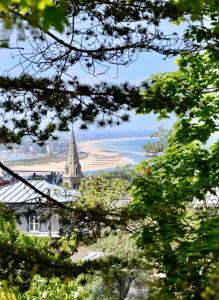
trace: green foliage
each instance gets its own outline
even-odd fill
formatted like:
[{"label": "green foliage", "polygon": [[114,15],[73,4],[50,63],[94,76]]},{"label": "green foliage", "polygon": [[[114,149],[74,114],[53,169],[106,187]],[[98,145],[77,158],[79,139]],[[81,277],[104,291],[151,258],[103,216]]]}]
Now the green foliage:
[{"label": "green foliage", "polygon": [[[142,163],[139,169],[141,176],[136,178],[132,187],[135,200],[132,205],[133,211],[144,212],[146,222],[139,239],[139,245],[144,248],[145,254],[158,276],[158,280],[154,281],[155,289],[151,291],[150,299],[203,299],[217,299],[217,285],[213,285],[218,263],[218,207],[213,205],[206,205],[206,198],[211,193],[216,199],[219,179],[219,160],[218,141],[209,146],[209,140],[213,134],[218,133],[219,98],[218,87],[218,47],[196,54],[185,53],[176,60],[179,67],[178,72],[154,75],[151,79],[145,82],[144,104],[139,108],[140,112],[148,113],[152,110],[162,117],[167,117],[169,113],[174,112],[178,118],[163,155]],[[203,0],[201,9],[207,10],[213,23],[214,13]],[[191,16],[196,18],[192,8],[193,2],[189,1],[182,1],[178,4],[186,3],[191,9]],[[195,208],[195,199],[202,201],[199,208]],[[200,38],[197,27],[196,37],[203,42],[206,36]],[[159,98],[159,103],[155,100]]]},{"label": "green foliage", "polygon": [[216,12],[218,9],[218,1],[216,0],[196,0],[192,1],[184,0],[174,0],[171,2],[175,3],[178,8],[179,9],[184,12],[189,12],[189,15],[190,13],[192,19],[195,20],[200,19],[203,14],[208,14],[210,15],[214,13],[215,13],[216,16]]},{"label": "green foliage", "polygon": [[100,176],[102,176],[109,179],[114,178],[125,180],[128,182],[132,181],[133,177],[135,173],[135,170],[133,166],[131,165],[124,165],[126,166],[118,167],[116,169],[109,172],[101,171]]},{"label": "green foliage", "polygon": [[45,30],[50,29],[48,28],[53,27],[58,31],[63,32],[64,27],[67,23],[66,12],[66,1],[57,1],[56,4],[50,0],[37,0],[33,1],[23,0],[3,0],[0,4],[0,9],[1,17],[3,21],[6,28],[10,28],[17,23],[18,27],[22,27],[22,19],[28,22],[31,26],[36,27],[41,27]]},{"label": "green foliage", "polygon": [[130,200],[130,197],[128,191],[129,182],[127,179],[112,177],[108,174],[100,176],[92,176],[81,181],[78,197],[77,201],[69,203],[69,210],[63,211],[60,212],[61,218],[61,232],[68,235],[73,235],[77,242],[76,245],[82,241],[91,245],[98,238],[103,235],[107,235],[110,231],[119,227],[126,227],[128,219],[125,212],[125,208]]},{"label": "green foliage", "polygon": [[218,264],[215,265],[215,266],[208,275],[208,285],[205,290],[202,294],[202,298],[206,300],[215,300],[219,299],[219,283],[218,268]]},{"label": "green foliage", "polygon": [[[105,82],[94,85],[81,84],[79,79],[72,74],[72,66],[80,63],[89,74],[104,73],[111,64],[127,65],[134,61],[139,52],[153,51],[168,56],[193,53],[193,59],[201,51],[208,51],[209,55],[218,56],[218,1],[173,1],[153,0],[137,1],[59,1],[41,0],[35,1],[3,0],[0,8],[6,12],[1,15],[9,20],[9,26],[16,23],[19,31],[17,47],[23,52],[18,54],[22,72],[19,76],[14,78],[2,76],[0,80],[0,86],[1,100],[0,107],[4,112],[3,117],[4,121],[0,128],[1,143],[20,143],[22,137],[28,135],[40,144],[54,134],[56,130],[67,131],[69,122],[80,120],[81,129],[86,129],[90,124],[95,122],[100,126],[120,124],[128,120],[128,113],[131,108],[139,112],[156,111],[164,115],[169,111],[180,111],[192,102],[191,96],[179,103],[170,94],[169,87],[173,92],[186,82],[181,75],[178,83],[177,72],[175,76],[175,86],[171,75],[172,86],[163,86],[161,93],[155,88],[157,84],[153,83],[154,90],[148,87],[148,83],[139,88],[125,83],[121,85],[112,85]],[[181,37],[174,30],[168,35],[160,28],[163,21],[179,22],[185,20],[185,30]],[[30,49],[22,49],[26,45],[18,40],[27,39]],[[166,80],[167,75],[155,77],[152,81]],[[47,78],[43,76],[49,69],[52,78]],[[147,102],[142,95],[142,89],[146,90]],[[49,121],[45,127],[41,126],[45,119]],[[8,40],[3,38],[3,47]],[[147,101],[150,96],[152,101]]]},{"label": "green foliage", "polygon": [[[101,270],[95,275],[91,277],[85,288],[89,293],[90,296],[86,299],[92,300],[99,299],[113,299],[117,300],[118,299],[122,300],[129,296],[131,285],[135,290],[136,294],[131,296],[131,299],[145,299],[146,291],[146,287],[148,283],[147,266],[147,260],[141,257],[141,250],[137,248],[135,241],[131,235],[120,231],[115,234],[112,234],[105,238],[98,240],[91,248],[91,249],[102,252],[105,257],[112,255],[119,257],[122,261],[127,263],[118,267],[113,266],[110,268]],[[144,290],[144,293],[137,292],[139,289]]]},{"label": "green foliage", "polygon": [[[85,245],[89,250],[100,251],[103,253],[103,257],[106,261],[110,261],[113,256],[120,263],[104,266],[92,275],[85,278],[86,284],[84,287],[88,294],[87,299],[125,299],[132,284],[137,288],[141,286],[145,288],[146,282],[146,273],[145,269],[147,264],[146,259],[140,257],[141,251],[135,246],[135,239],[132,239],[131,234],[126,233],[129,227],[127,223],[127,215],[122,213],[127,206],[130,197],[127,191],[130,183],[122,171],[122,176],[116,177],[115,174],[107,173],[100,176],[92,176],[82,181],[80,187],[78,198],[76,202],[71,203],[69,212],[65,213],[62,212],[62,218],[63,231],[70,234],[74,233],[79,246]],[[137,225],[131,224],[130,228],[135,231]],[[124,231],[119,231],[120,227]]]},{"label": "green foliage", "polygon": [[[196,55],[185,54],[178,59],[179,70],[174,73],[162,74],[153,76],[150,83],[145,83],[147,87],[145,94],[145,107],[141,109],[147,113],[152,107],[162,118],[172,111],[179,117],[163,155],[142,163],[139,169],[141,176],[136,178],[132,187],[135,200],[132,205],[134,211],[144,211],[146,223],[139,238],[139,245],[145,249],[145,254],[158,274],[162,275],[158,281],[158,288],[151,295],[151,299],[175,299],[201,299],[202,291],[204,296],[209,294],[208,282],[209,274],[213,275],[218,262],[218,207],[208,206],[206,200],[210,193],[217,198],[216,190],[219,182],[219,160],[218,141],[208,147],[208,142],[213,133],[218,133],[219,98],[218,89],[218,58],[211,51]],[[195,199],[201,200],[199,209],[195,208]],[[156,98],[162,100],[158,106],[152,100]]]},{"label": "green foliage", "polygon": [[127,180],[115,177],[111,178],[106,173],[106,176],[92,176],[84,180],[81,185],[79,191],[80,196],[79,197],[79,202],[77,202],[77,205],[93,207],[99,206],[105,207],[116,206],[118,201],[124,200],[128,200],[127,190],[129,183]]},{"label": "green foliage", "polygon": [[2,281],[0,289],[0,295],[2,300],[38,300],[40,299],[57,300],[63,299],[68,300],[74,299],[81,300],[85,299],[88,295],[87,291],[81,286],[79,281],[68,278],[63,281],[57,277],[53,277],[49,279],[42,277],[38,275],[34,275],[32,279],[29,289],[26,291],[21,292],[20,290],[15,287],[10,287],[5,279]]},{"label": "green foliage", "polygon": [[[14,297],[15,294],[20,299],[31,299],[31,295],[40,295],[43,291],[47,296],[63,293],[70,295],[75,292],[75,287],[77,284],[74,279],[84,273],[89,273],[89,270],[98,265],[97,270],[103,262],[87,262],[76,264],[69,258],[75,245],[74,238],[67,240],[63,237],[54,248],[49,238],[28,237],[23,233],[18,232],[15,227],[15,214],[1,203],[0,218],[0,278],[1,286],[0,293],[6,297]],[[44,290],[45,283],[47,283],[48,290]],[[112,262],[107,262],[106,265],[111,265]],[[54,291],[50,291],[54,285]],[[56,246],[58,246],[58,252]]]},{"label": "green foliage", "polygon": [[17,300],[14,292],[13,289],[8,287],[8,284],[6,280],[2,280],[0,286],[0,296],[2,300]]},{"label": "green foliage", "polygon": [[162,127],[159,127],[157,132],[156,132],[149,136],[154,140],[146,143],[144,146],[145,155],[150,157],[151,156],[156,156],[162,153],[167,145],[168,138],[170,135],[170,131]]},{"label": "green foliage", "polygon": [[[120,115],[121,118],[113,117],[115,113],[128,106],[126,105],[131,102],[133,107],[136,107],[138,100],[142,97],[139,94],[139,89],[127,83],[120,85],[110,85],[103,82],[94,86],[87,84],[82,84],[76,79],[67,83],[57,76],[51,79],[47,78],[35,78],[29,75],[23,75],[18,78],[0,77],[0,95],[2,96],[0,106],[5,112],[4,118],[4,123],[0,128],[0,143],[20,143],[23,136],[28,135],[32,137],[34,142],[36,141],[41,144],[51,136],[55,139],[54,130],[63,131],[68,130],[68,126],[69,120],[73,121],[82,120],[81,128],[86,129],[89,124],[96,122],[101,126],[119,124],[128,120],[126,112]],[[50,119],[51,113],[56,118],[42,126],[42,122],[46,118]],[[102,105],[104,106],[103,118],[99,121],[99,115]],[[19,116],[24,114],[29,117],[21,119]],[[15,129],[12,130],[8,128],[8,123]],[[23,96],[28,98],[23,102]]]},{"label": "green foliage", "polygon": [[32,281],[30,287],[28,291],[24,293],[16,292],[16,300],[37,300],[41,299],[54,300],[61,300],[59,299],[68,300],[72,299],[81,300],[86,299],[87,294],[79,284],[76,280],[74,281],[70,279],[66,279],[65,281],[61,281],[58,277],[53,277],[50,279],[43,278],[39,276],[35,276]]},{"label": "green foliage", "polygon": [[[96,120],[100,125],[120,123],[119,118],[114,121],[113,116],[122,109],[135,109],[140,113],[156,112],[162,118],[173,112],[178,119],[163,155],[142,163],[131,189],[134,200],[128,207],[121,205],[123,199],[127,197],[128,182],[109,178],[91,178],[81,186],[79,202],[71,204],[68,212],[63,214],[63,230],[73,237],[73,245],[63,245],[65,255],[78,245],[79,240],[91,243],[113,229],[124,228],[130,220],[138,225],[133,226],[138,242],[151,269],[154,286],[150,292],[150,299],[218,299],[217,275],[218,261],[218,208],[208,207],[205,196],[208,192],[216,196],[219,179],[219,160],[218,141],[208,147],[209,138],[218,131],[219,97],[218,61],[219,56],[218,47],[218,1],[182,1],[111,1],[81,2],[77,5],[69,0],[67,7],[66,19],[73,20],[67,27],[61,39],[55,32],[49,32],[48,28],[53,26],[62,31],[57,14],[45,13],[50,7],[37,7],[36,18],[32,21],[27,14],[19,11],[19,7],[9,14],[9,21],[13,17],[22,24],[25,20],[40,30],[30,35],[30,42],[36,41],[39,48],[33,48],[31,68],[43,73],[52,67],[55,75],[53,79],[23,75],[17,78],[2,77],[0,84],[2,98],[0,105],[5,122],[0,129],[1,143],[19,142],[23,136],[28,135],[41,142],[49,137],[56,130],[67,130],[69,120],[82,119],[82,129]],[[105,270],[106,265],[102,261],[83,263],[79,266],[71,263],[65,256],[55,257],[53,250],[42,247],[36,241],[18,234],[14,228],[15,221],[3,213],[4,217],[0,220],[1,232],[1,243],[0,278],[8,284],[23,289],[27,289],[36,273],[47,278],[53,278],[75,277],[82,273],[97,269]],[[75,63],[83,63],[88,71],[94,75],[96,66],[103,63],[112,64],[129,64],[137,52],[152,50],[168,56],[180,54],[177,61],[179,68],[177,72],[154,75],[150,80],[144,82],[141,87],[134,87],[126,83],[120,86],[109,85],[105,83],[93,86],[81,84],[69,71]],[[178,23],[188,21],[183,37],[183,44],[176,34],[166,36],[157,26],[164,20],[170,20]],[[118,265],[117,271],[112,276],[112,272],[107,272],[105,279],[114,280],[130,263],[118,255],[115,259],[108,258],[107,266]],[[54,113],[52,120],[43,130],[40,126],[41,120],[49,114]],[[84,21],[86,25],[84,30],[82,23],[76,28],[76,19]],[[201,201],[202,205],[198,209],[194,205],[195,198]],[[65,293],[65,287],[55,278],[55,281]],[[29,56],[24,56],[23,66],[29,61]],[[11,115],[14,128],[8,126]],[[61,3],[57,2],[51,9],[57,9]],[[128,115],[124,114],[120,120],[126,121]],[[103,118],[97,119],[100,112],[105,114]],[[66,75],[71,75],[71,80],[66,82]],[[155,26],[156,35],[149,30]],[[5,291],[13,298],[11,289]],[[176,48],[178,40],[183,47]],[[77,44],[83,35],[82,44]]]}]

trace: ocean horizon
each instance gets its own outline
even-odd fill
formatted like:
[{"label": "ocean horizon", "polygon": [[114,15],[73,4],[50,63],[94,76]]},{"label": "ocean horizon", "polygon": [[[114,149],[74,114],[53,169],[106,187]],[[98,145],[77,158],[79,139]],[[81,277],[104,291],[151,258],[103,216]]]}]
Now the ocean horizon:
[{"label": "ocean horizon", "polygon": [[[149,136],[141,137],[137,136],[137,137],[112,138],[106,139],[106,138],[96,141],[101,148],[105,151],[107,151],[117,153],[125,158],[131,162],[127,163],[128,166],[129,164],[132,168],[138,164],[142,161],[147,158],[145,155],[143,145],[144,147],[145,143],[152,140]],[[107,168],[100,170],[85,171],[84,174],[87,176],[96,174],[100,174],[104,172],[110,172],[114,171],[118,168],[120,168],[119,166],[117,167]]]},{"label": "ocean horizon", "polygon": [[[127,165],[134,167],[139,163],[145,159],[147,159],[144,153],[144,149],[143,147],[146,142],[152,140],[150,136],[132,136],[126,137],[128,136],[118,137],[111,137],[107,138],[106,136],[101,139],[91,139],[86,142],[94,142],[94,145],[97,144],[97,148],[101,148],[105,152],[111,152],[114,157],[115,153],[122,157],[127,161]],[[0,160],[4,159],[6,161],[12,161],[10,162],[16,161],[16,163],[20,161],[30,164],[32,159],[39,159],[47,157],[45,154],[40,153],[34,154],[10,153],[0,152]],[[84,175],[87,176],[100,174],[103,172],[111,172],[116,170],[116,169],[121,167],[121,165],[116,166],[114,162],[111,167],[103,165],[103,169],[95,169],[95,163],[93,169],[83,171]],[[78,143],[78,149],[80,152],[80,143]],[[49,172],[49,165],[48,170]]]},{"label": "ocean horizon", "polygon": [[[105,151],[115,152],[123,156],[128,158],[133,164],[141,161],[144,157],[143,145],[148,141],[152,139],[148,136],[142,136],[136,135],[138,136],[109,136],[111,137],[103,136],[96,139],[92,138],[86,141],[94,141],[98,143]],[[0,151],[0,160],[12,161],[23,160],[28,160],[45,157],[47,155],[40,153],[22,153],[11,151],[3,150],[5,151]]]},{"label": "ocean horizon", "polygon": [[136,164],[143,160],[145,158],[144,149],[143,147],[146,143],[147,142],[151,140],[151,138],[149,137],[131,137],[129,138],[121,138],[103,139],[98,141],[98,143],[105,151],[114,152],[115,152],[125,157],[129,160],[131,164]]}]

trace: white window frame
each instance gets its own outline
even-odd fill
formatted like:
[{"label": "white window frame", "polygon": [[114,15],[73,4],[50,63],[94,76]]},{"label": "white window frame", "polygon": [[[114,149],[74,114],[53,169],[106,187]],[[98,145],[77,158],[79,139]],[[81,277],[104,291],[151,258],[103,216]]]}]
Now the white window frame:
[{"label": "white window frame", "polygon": [[37,216],[29,216],[28,219],[28,231],[31,232],[39,232],[40,230],[40,223],[38,219],[37,220]]}]

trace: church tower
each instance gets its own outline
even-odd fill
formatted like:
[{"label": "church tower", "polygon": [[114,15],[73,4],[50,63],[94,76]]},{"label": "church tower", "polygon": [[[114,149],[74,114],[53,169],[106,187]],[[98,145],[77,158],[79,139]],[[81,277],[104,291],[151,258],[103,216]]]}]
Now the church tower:
[{"label": "church tower", "polygon": [[81,178],[83,178],[84,177],[82,172],[81,171],[81,166],[79,160],[76,143],[73,130],[72,128],[68,149],[67,158],[64,175],[62,179],[63,185],[69,188],[77,190],[79,187]]}]

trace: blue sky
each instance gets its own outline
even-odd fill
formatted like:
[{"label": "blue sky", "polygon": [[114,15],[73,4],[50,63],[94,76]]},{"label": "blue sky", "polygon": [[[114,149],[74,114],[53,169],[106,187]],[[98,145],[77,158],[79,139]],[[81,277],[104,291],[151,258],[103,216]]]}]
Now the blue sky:
[{"label": "blue sky", "polygon": [[[80,77],[81,81],[86,82],[92,83],[100,81],[107,81],[113,83],[118,83],[128,81],[134,84],[138,84],[142,81],[151,76],[152,74],[164,72],[169,72],[173,71],[177,69],[175,62],[175,58],[166,58],[158,54],[154,53],[144,53],[139,55],[137,60],[128,66],[119,66],[118,69],[113,65],[108,72],[100,76],[95,77],[87,73],[81,69],[78,64],[72,71]],[[91,126],[90,130],[88,131],[92,132],[96,130],[100,131],[104,131],[112,133],[124,130],[127,131],[145,130],[146,131],[156,130],[157,126],[163,125],[167,127],[170,127],[174,120],[173,115],[170,119],[164,120],[158,123],[154,114],[144,115],[135,115],[132,111],[131,115],[130,122],[129,122],[118,127],[118,126],[106,129],[95,126]],[[8,70],[18,62],[18,58],[15,56],[16,52],[15,50],[5,50],[1,49],[0,52],[1,63],[0,66],[0,74],[5,74],[5,71]],[[10,75],[15,76],[19,73],[20,69],[18,67],[10,71]],[[78,124],[73,125],[77,131]],[[168,24],[167,28],[171,27]],[[27,46],[25,41],[24,45]],[[14,33],[13,36],[14,39]]]},{"label": "blue sky", "polygon": [[[142,81],[149,77],[153,74],[157,73],[174,71],[178,68],[175,63],[175,58],[164,59],[164,57],[158,54],[154,53],[146,53],[140,55],[137,61],[127,67],[120,66],[117,73],[116,69],[111,68],[110,72],[99,78],[114,83],[128,81],[134,84],[138,84]],[[111,128],[107,128],[107,131],[107,132],[111,133],[121,131],[123,130],[128,131],[132,131],[143,130],[148,131],[155,130],[162,125],[166,127],[170,128],[173,123],[175,119],[172,114],[169,119],[163,120],[159,122],[157,121],[157,117],[155,114],[151,113],[147,115],[136,115],[133,111],[130,116],[130,120],[129,122],[119,126],[115,126]],[[89,75],[85,73],[84,74],[80,72],[80,76],[86,83],[86,79],[90,81],[91,79]],[[106,128],[100,128],[96,126],[93,126],[89,129],[93,131],[95,130],[102,131],[106,130]],[[96,83],[97,79],[93,78],[93,81]]]}]

